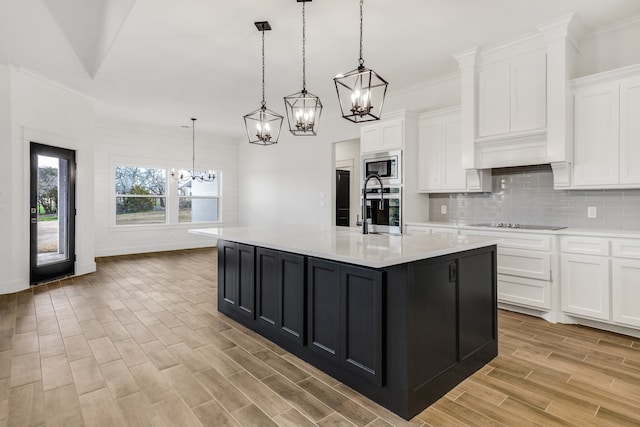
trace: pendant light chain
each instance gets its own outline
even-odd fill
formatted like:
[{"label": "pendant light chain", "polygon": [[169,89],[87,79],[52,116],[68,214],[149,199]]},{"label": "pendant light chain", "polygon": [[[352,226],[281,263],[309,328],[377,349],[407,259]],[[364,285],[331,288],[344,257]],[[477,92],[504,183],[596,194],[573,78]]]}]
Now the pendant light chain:
[{"label": "pendant light chain", "polygon": [[359,62],[360,66],[363,66],[364,62],[363,55],[363,1],[365,0],[360,0],[360,43]]},{"label": "pendant light chain", "polygon": [[303,69],[303,92],[306,92],[306,25],[305,6],[306,2],[302,2],[302,16],[303,20],[302,33],[302,49]]},{"label": "pendant light chain", "polygon": [[262,104],[263,108],[266,104],[265,99],[265,35],[263,30],[262,33]]},{"label": "pendant light chain", "polygon": [[195,167],[195,124],[196,118],[191,118],[192,122],[192,176],[196,176]]}]

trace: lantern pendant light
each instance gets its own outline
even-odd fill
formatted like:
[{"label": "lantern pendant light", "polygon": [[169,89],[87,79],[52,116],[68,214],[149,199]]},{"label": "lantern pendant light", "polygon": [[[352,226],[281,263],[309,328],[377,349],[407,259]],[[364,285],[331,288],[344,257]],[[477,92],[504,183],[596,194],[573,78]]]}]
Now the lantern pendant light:
[{"label": "lantern pendant light", "polygon": [[359,67],[345,74],[338,75],[334,79],[343,118],[355,123],[369,121],[380,120],[381,115],[388,82],[374,71],[364,67],[363,50],[363,0],[360,0],[360,48]]},{"label": "lantern pendant light", "polygon": [[306,90],[306,53],[305,49],[306,41],[306,28],[305,3],[313,0],[297,0],[297,2],[302,2],[302,19],[303,23],[302,30],[303,87],[301,92],[284,97],[286,111],[290,131],[293,135],[300,136],[312,136],[317,135],[317,129],[322,109],[322,105],[319,98]]},{"label": "lantern pendant light", "polygon": [[283,120],[282,116],[267,108],[265,100],[265,48],[264,50],[265,31],[272,30],[268,21],[255,22],[256,27],[262,34],[262,100],[260,108],[244,116],[245,126],[248,138],[250,143],[261,145],[268,145],[277,144]]}]

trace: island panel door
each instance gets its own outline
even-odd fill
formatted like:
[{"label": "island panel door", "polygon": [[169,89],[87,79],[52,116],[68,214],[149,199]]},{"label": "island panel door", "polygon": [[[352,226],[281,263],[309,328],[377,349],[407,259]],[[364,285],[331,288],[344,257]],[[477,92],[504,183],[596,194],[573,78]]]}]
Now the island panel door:
[{"label": "island panel door", "polygon": [[256,248],[256,286],[257,290],[256,301],[256,311],[258,323],[267,328],[275,331],[278,313],[279,289],[280,274],[279,269],[279,255],[277,251],[263,248]]},{"label": "island panel door", "polygon": [[497,338],[497,315],[496,267],[495,252],[482,252],[460,257],[459,263],[459,279],[460,357],[461,361],[473,356],[475,352],[494,342]]},{"label": "island panel door", "polygon": [[316,353],[334,362],[339,364],[340,328],[340,300],[341,296],[340,287],[340,264],[324,260],[308,258],[308,335],[309,347]]},{"label": "island panel door", "polygon": [[426,386],[433,380],[450,369],[458,363],[458,349],[456,292],[456,277],[457,263],[455,259],[417,261],[411,264],[408,315],[408,324],[411,329],[409,345],[411,349],[407,354],[414,355],[410,362],[409,372],[413,372],[410,381],[412,390],[417,391]]},{"label": "island panel door", "polygon": [[341,306],[342,326],[341,337],[342,343],[341,350],[341,362],[346,368],[380,386],[383,381],[382,366],[382,272],[375,270],[343,265],[341,269]]},{"label": "island panel door", "polygon": [[237,243],[219,240],[218,245],[218,306],[220,311],[227,312],[236,309],[236,296],[237,280],[238,260]]},{"label": "island panel door", "polygon": [[237,302],[237,308],[240,314],[244,315],[252,319],[254,318],[255,296],[255,249],[252,245],[237,244],[238,267],[236,296]]},{"label": "island panel door", "polygon": [[303,346],[305,336],[304,332],[305,284],[305,256],[286,253],[280,253],[280,301],[279,316],[277,325],[281,334],[291,339]]}]

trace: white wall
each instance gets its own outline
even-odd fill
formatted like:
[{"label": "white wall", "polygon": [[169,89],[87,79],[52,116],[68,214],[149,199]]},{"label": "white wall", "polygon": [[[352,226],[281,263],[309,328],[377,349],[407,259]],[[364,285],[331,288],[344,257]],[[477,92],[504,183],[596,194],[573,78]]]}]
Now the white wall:
[{"label": "white wall", "polygon": [[323,112],[318,137],[296,137],[290,134],[288,129],[283,128],[278,144],[270,146],[260,146],[248,143],[246,139],[239,141],[240,153],[240,223],[247,225],[312,223],[328,225],[332,223],[335,204],[333,198],[335,182],[335,171],[333,155],[333,142],[359,138],[358,126],[348,124],[343,118],[330,117]]},{"label": "white wall", "polygon": [[10,120],[6,119],[7,104],[3,101],[0,113],[5,123],[10,123],[10,138],[3,139],[2,150],[4,173],[10,175],[1,191],[4,195],[4,209],[1,213],[6,220],[0,222],[0,243],[2,256],[0,260],[0,294],[14,292],[29,287],[29,148],[30,141],[75,150],[77,162],[76,205],[77,209],[76,224],[76,274],[83,274],[95,271],[93,178],[94,174],[94,112],[93,101],[55,84],[10,67],[0,66],[1,91],[11,90],[8,105]]},{"label": "white wall", "polygon": [[[313,223],[329,225],[335,223],[335,162],[334,143],[360,138],[360,125],[351,123],[339,116],[330,116],[331,111],[324,111],[317,137],[294,137],[284,127],[278,144],[264,147],[250,144],[245,140],[240,141],[240,223],[246,225],[289,223]],[[457,73],[394,92],[392,88],[385,103],[384,112],[405,109],[415,111],[427,111],[460,104],[460,81]],[[336,100],[323,100],[326,109],[338,104]],[[422,219],[428,219],[428,203],[423,203],[425,207]],[[417,181],[417,176],[407,178]],[[425,194],[416,197],[427,198]]]},{"label": "white wall", "polygon": [[3,161],[0,170],[0,295],[9,292],[13,289],[20,286],[20,282],[13,283],[17,278],[11,277],[10,267],[14,261],[14,256],[12,232],[14,211],[16,211],[13,201],[14,196],[13,191],[14,185],[12,165],[13,161],[13,151],[11,117],[11,76],[9,67],[0,64],[0,157]]},{"label": "white wall", "polygon": [[[344,141],[335,144],[335,161],[336,169],[349,170],[350,174],[350,226],[354,227],[361,212],[361,208],[360,199],[361,195],[360,191],[362,183],[360,153],[360,145],[359,138],[355,140]],[[335,198],[335,193],[329,196]]]},{"label": "white wall", "polygon": [[[192,166],[192,129],[182,129],[179,122],[172,127],[156,128],[121,123],[101,122],[96,130],[97,140],[95,158],[96,256],[105,256],[211,246],[217,243],[213,239],[187,233],[187,229],[217,226],[211,223],[133,226],[115,226],[115,184],[114,180],[115,166],[124,165],[165,168],[169,171],[173,168],[190,170]],[[227,137],[221,137],[199,131],[196,123],[195,143],[196,147],[196,169],[214,170],[220,175],[221,195],[221,219],[224,226],[235,225],[238,220],[238,143]],[[177,191],[176,183],[167,177],[168,191]],[[167,211],[177,217],[177,208],[171,205]],[[189,124],[189,118],[185,117],[185,125]]]}]

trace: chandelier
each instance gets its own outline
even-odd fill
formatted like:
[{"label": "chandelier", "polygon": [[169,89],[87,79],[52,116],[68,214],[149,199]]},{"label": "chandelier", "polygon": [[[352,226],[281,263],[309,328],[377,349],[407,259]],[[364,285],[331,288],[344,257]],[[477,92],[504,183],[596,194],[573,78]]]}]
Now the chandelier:
[{"label": "chandelier", "polygon": [[367,121],[380,120],[382,109],[387,88],[388,82],[373,70],[364,67],[363,50],[363,0],[360,0],[360,51],[359,64],[357,68],[345,74],[337,75],[334,79],[341,110],[342,117],[354,123]]},{"label": "chandelier", "polygon": [[265,48],[264,50],[265,31],[272,30],[268,21],[262,21],[260,22],[255,22],[256,27],[262,34],[262,100],[260,108],[244,116],[245,126],[248,138],[250,143],[261,145],[268,145],[277,144],[283,120],[283,116],[276,113],[266,107],[265,96]]},{"label": "chandelier", "polygon": [[313,136],[317,134],[317,129],[322,109],[322,105],[319,98],[306,90],[306,53],[305,49],[306,43],[306,30],[305,3],[313,0],[297,0],[297,2],[302,2],[302,66],[302,72],[303,87],[301,92],[284,97],[285,105],[290,132],[297,136]]},{"label": "chandelier", "polygon": [[192,169],[189,171],[182,171],[178,172],[174,169],[171,170],[171,177],[176,180],[181,184],[186,183],[190,181],[196,180],[200,182],[206,181],[207,182],[213,181],[216,177],[214,171],[203,172],[199,172],[195,170],[195,126],[196,118],[191,118],[192,122]]}]

